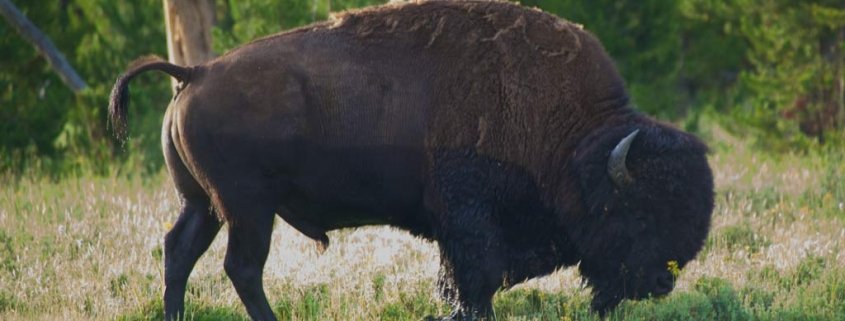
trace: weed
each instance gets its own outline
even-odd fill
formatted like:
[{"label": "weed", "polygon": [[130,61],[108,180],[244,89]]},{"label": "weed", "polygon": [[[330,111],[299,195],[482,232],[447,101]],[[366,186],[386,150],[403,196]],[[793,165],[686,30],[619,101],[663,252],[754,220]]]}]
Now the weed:
[{"label": "weed", "polygon": [[0,268],[5,271],[13,275],[17,275],[17,258],[12,238],[3,230],[0,230]]},{"label": "weed", "polygon": [[382,300],[384,296],[385,276],[382,274],[377,274],[373,279],[373,285],[372,285],[374,293],[374,300],[377,302],[383,301]]},{"label": "weed", "polygon": [[109,281],[109,289],[113,297],[122,297],[126,286],[128,282],[128,278],[126,274],[121,273],[117,277],[113,278]]},{"label": "weed", "polygon": [[17,298],[11,294],[4,291],[0,291],[0,312],[12,311],[18,309],[21,304]]}]

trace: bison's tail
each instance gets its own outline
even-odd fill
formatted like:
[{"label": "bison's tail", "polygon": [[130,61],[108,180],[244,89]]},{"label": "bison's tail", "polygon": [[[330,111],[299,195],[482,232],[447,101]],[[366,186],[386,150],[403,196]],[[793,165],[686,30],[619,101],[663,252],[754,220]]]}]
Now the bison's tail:
[{"label": "bison's tail", "polygon": [[109,106],[109,114],[111,123],[115,137],[120,141],[125,141],[127,134],[127,106],[129,98],[128,85],[129,81],[137,75],[148,70],[158,70],[166,73],[175,78],[181,82],[186,83],[190,81],[192,69],[172,64],[156,56],[148,56],[137,59],[133,62],[125,73],[118,78],[111,92]]}]

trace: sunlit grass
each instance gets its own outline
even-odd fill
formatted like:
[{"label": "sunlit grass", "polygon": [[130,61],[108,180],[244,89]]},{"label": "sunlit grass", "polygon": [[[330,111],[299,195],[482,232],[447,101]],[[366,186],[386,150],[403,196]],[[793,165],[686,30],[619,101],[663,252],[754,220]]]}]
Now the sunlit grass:
[{"label": "sunlit grass", "polygon": [[[843,153],[834,151],[807,155],[767,155],[746,147],[741,143],[715,147],[710,159],[715,171],[718,196],[712,232],[701,255],[680,273],[677,290],[664,299],[625,303],[610,315],[610,320],[845,320],[845,191]],[[86,176],[55,181],[40,178],[4,179],[0,186],[0,320],[159,320],[162,314],[162,237],[174,220],[179,206],[165,174],[144,178]],[[282,320],[417,320],[427,315],[448,313],[448,308],[433,294],[439,259],[434,245],[392,228],[376,227],[331,232],[332,245],[320,256],[313,242],[278,220],[273,234],[273,245],[265,272],[265,285],[275,312]],[[599,320],[589,312],[589,290],[583,289],[574,269],[566,269],[544,278],[533,280],[496,296],[497,317],[504,320]],[[192,273],[188,293],[188,320],[245,320],[246,314],[222,268],[226,238],[225,227]]]}]

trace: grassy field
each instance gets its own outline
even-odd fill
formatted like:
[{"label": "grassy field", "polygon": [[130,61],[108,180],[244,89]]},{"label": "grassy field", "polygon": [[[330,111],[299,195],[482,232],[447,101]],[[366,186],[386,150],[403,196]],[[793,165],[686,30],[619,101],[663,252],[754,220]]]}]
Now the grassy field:
[{"label": "grassy field", "polygon": [[[715,170],[718,196],[711,235],[701,255],[682,272],[677,289],[665,299],[625,303],[610,316],[609,320],[845,320],[845,192],[843,151],[797,155],[760,155],[744,143],[726,139],[714,139],[711,163]],[[159,320],[162,314],[162,238],[176,216],[178,204],[165,174],[152,177],[82,177],[53,181],[32,177],[0,179],[0,320]],[[331,232],[332,246],[319,256],[313,243],[279,220],[275,226],[272,249],[265,272],[265,286],[276,314],[283,320],[420,320],[424,315],[446,313],[448,309],[434,295],[433,285],[437,272],[438,255],[434,245],[394,229],[377,227]],[[494,306],[500,320],[598,320],[589,311],[589,290],[582,288],[575,269],[566,269],[498,294]],[[201,259],[190,280],[187,300],[190,320],[246,320],[246,314],[222,268],[226,234],[220,233],[208,253]]]}]

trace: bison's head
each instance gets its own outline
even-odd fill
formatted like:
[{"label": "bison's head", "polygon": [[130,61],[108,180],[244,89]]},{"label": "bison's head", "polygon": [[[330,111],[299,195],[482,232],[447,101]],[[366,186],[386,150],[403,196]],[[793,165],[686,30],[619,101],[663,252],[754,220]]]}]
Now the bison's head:
[{"label": "bison's head", "polygon": [[588,284],[592,286],[594,295],[592,306],[596,311],[603,313],[615,307],[624,299],[639,299],[666,295],[674,288],[675,272],[693,259],[702,247],[708,233],[714,197],[712,175],[706,159],[707,147],[695,137],[666,125],[646,122],[646,124],[619,126],[598,131],[583,141],[576,155],[574,170],[579,181],[584,211],[577,224],[571,224],[570,236],[581,256],[580,269]]}]

